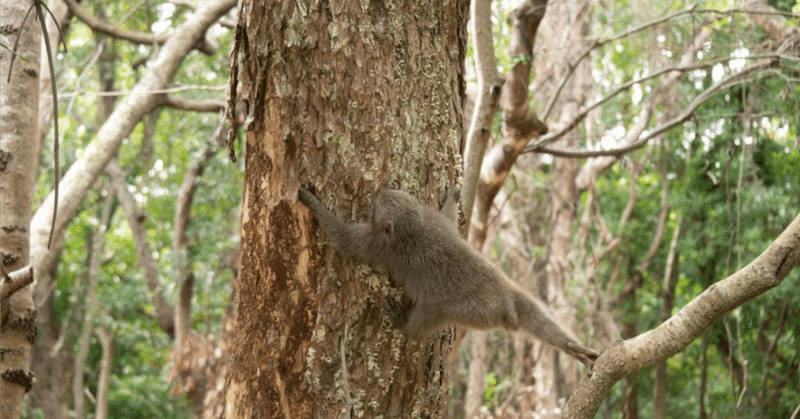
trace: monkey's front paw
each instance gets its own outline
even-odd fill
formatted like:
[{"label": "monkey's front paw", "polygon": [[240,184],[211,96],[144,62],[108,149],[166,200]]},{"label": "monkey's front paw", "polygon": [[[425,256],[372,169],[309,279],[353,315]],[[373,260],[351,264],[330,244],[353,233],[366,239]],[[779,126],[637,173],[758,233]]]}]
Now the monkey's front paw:
[{"label": "monkey's front paw", "polygon": [[402,302],[399,302],[390,296],[387,296],[385,300],[385,307],[390,320],[394,328],[402,330],[408,322],[408,316],[413,304],[410,300],[402,297]]}]

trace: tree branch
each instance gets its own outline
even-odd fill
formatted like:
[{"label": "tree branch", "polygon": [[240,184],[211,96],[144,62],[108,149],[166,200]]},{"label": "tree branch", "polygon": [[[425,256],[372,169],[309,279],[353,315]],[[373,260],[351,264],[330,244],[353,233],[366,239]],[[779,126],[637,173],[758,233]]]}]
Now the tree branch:
[{"label": "tree branch", "polygon": [[507,178],[510,170],[519,155],[532,137],[547,132],[547,127],[530,108],[528,101],[528,89],[535,38],[539,24],[544,16],[547,4],[546,0],[534,0],[525,2],[508,15],[508,22],[511,27],[511,41],[509,47],[509,56],[519,58],[509,73],[502,87],[500,103],[503,109],[503,139],[497,142],[483,160],[480,177],[477,187],[472,224],[469,233],[469,240],[473,245],[482,244],[485,239],[487,221],[490,208],[495,197]]},{"label": "tree branch", "polygon": [[224,110],[226,105],[224,101],[220,100],[198,100],[188,99],[173,95],[165,95],[161,105],[183,110],[201,112],[220,112]]},{"label": "tree branch", "polygon": [[133,195],[128,189],[128,185],[125,179],[125,174],[115,159],[109,163],[105,170],[116,196],[126,215],[129,226],[132,232],[135,247],[144,278],[149,291],[154,310],[154,316],[159,325],[170,337],[174,337],[174,326],[173,309],[163,296],[164,287],[159,278],[156,259],[155,261],[148,239],[145,226],[146,214],[137,204]]},{"label": "tree branch", "polygon": [[[55,234],[60,235],[77,212],[83,199],[107,164],[116,153],[121,143],[145,115],[158,106],[158,98],[152,95],[152,91],[163,89],[174,76],[182,60],[203,36],[208,28],[235,5],[236,0],[208,0],[200,6],[190,19],[186,21],[172,33],[154,61],[149,65],[147,71],[128,96],[120,103],[98,131],[97,136],[85,149],[81,158],[74,162],[62,179],[63,199],[59,199],[58,217],[56,224]],[[49,266],[54,262],[55,253],[46,249],[47,239],[49,232],[49,221],[52,216],[53,194],[51,193],[38,208],[31,221],[31,261],[35,272],[50,272]]]},{"label": "tree branch", "polygon": [[[93,16],[74,0],[63,0],[74,15],[94,31],[108,36],[113,38],[125,40],[136,44],[159,45],[163,44],[174,34],[170,33],[156,35],[146,33],[127,31],[119,29],[117,25],[113,25]],[[214,41],[204,37],[199,40],[196,46],[198,50],[207,55],[212,55],[216,53],[217,47]]]},{"label": "tree branch", "polygon": [[93,16],[74,0],[63,0],[68,7],[71,13],[92,29],[94,31],[114,38],[126,40],[133,43],[140,44],[164,44],[171,34],[166,34],[156,35],[144,33],[127,31],[119,29],[117,25],[113,25],[106,22]]},{"label": "tree branch", "polygon": [[[31,264],[12,272],[7,275],[0,288],[0,301],[5,300],[19,290],[33,282],[33,272]],[[5,303],[2,308],[5,308]]]},{"label": "tree branch", "polygon": [[659,326],[634,338],[620,342],[605,351],[596,362],[591,376],[585,376],[565,407],[563,419],[594,418],[605,395],[617,381],[630,374],[673,356],[701,334],[711,325],[729,311],[779,285],[800,262],[800,213],[792,222],[768,248],[748,265],[726,278],[712,285],[678,312]]},{"label": "tree branch", "polygon": [[555,155],[563,157],[571,157],[580,158],[604,156],[619,156],[642,147],[651,139],[658,136],[690,119],[696,110],[706,101],[722,89],[743,81],[752,73],[775,65],[781,56],[776,54],[769,58],[765,59],[721,80],[698,95],[685,109],[680,115],[668,121],[634,142],[620,148],[605,150],[573,150],[544,147],[545,144],[551,142],[552,138],[544,138],[537,142],[526,147],[525,152],[535,152]]}]

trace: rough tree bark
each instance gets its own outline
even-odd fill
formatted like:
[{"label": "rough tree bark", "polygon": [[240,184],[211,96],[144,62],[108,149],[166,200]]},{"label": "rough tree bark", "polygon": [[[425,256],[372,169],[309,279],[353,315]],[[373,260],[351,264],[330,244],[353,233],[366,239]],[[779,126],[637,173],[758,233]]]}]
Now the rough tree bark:
[{"label": "rough tree bark", "polygon": [[[365,218],[371,194],[388,186],[407,190],[432,206],[447,184],[454,183],[460,166],[458,155],[462,132],[463,68],[467,1],[395,1],[383,2],[241,2],[231,75],[241,77],[244,99],[248,103],[244,205],[236,322],[227,387],[226,417],[442,417],[446,414],[452,332],[446,331],[423,341],[409,340],[391,327],[383,307],[387,295],[400,292],[390,286],[385,274],[339,255],[322,241],[307,210],[296,198],[299,184],[315,188],[319,198],[339,216],[349,220]],[[241,72],[235,71],[240,56]]]},{"label": "rough tree bark", "polygon": [[[8,39],[18,39],[14,53],[4,48],[0,53],[0,150],[0,249],[2,253],[2,276],[0,282],[3,298],[0,302],[0,419],[16,419],[20,417],[24,396],[33,386],[33,376],[29,369],[33,343],[37,337],[36,312],[33,302],[31,285],[25,286],[8,295],[14,283],[7,275],[27,265],[29,260],[29,234],[31,222],[31,211],[35,174],[35,149],[37,130],[39,92],[38,86],[41,33],[39,23],[31,16],[22,20],[31,6],[29,2],[0,2],[0,32]],[[11,70],[10,63],[14,54],[18,55]]]}]

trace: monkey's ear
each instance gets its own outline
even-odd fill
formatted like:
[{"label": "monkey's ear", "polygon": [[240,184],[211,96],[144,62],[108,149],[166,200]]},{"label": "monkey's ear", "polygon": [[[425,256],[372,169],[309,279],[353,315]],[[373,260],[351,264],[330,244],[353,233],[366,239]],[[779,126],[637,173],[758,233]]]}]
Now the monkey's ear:
[{"label": "monkey's ear", "polygon": [[390,235],[394,233],[394,222],[390,221],[385,223],[384,228],[385,233]]}]

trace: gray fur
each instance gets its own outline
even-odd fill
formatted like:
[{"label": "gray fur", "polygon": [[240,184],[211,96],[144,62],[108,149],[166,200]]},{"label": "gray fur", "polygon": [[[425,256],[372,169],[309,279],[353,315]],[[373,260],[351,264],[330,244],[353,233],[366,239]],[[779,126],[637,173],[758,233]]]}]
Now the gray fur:
[{"label": "gray fur", "polygon": [[481,329],[504,328],[510,330],[521,329],[572,356],[590,367],[599,355],[596,351],[583,346],[553,319],[545,305],[507,277],[459,235],[456,221],[458,190],[453,188],[448,191],[441,212],[431,209],[406,192],[395,190],[385,190],[379,193],[371,207],[369,220],[364,223],[344,223],[335,216],[310,192],[301,188],[298,199],[311,209],[334,247],[346,254],[372,264],[388,267],[397,286],[402,286],[408,300],[401,304],[392,300],[387,306],[394,322],[410,336],[420,339],[448,325],[458,325]]}]

